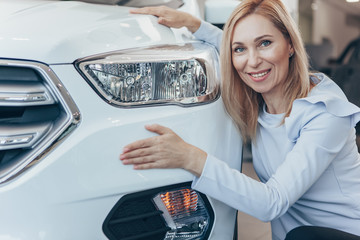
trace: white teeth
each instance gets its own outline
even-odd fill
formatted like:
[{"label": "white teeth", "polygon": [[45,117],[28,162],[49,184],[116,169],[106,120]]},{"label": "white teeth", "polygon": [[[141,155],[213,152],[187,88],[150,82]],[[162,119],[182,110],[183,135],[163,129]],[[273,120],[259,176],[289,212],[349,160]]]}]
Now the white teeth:
[{"label": "white teeth", "polygon": [[259,78],[266,75],[269,71],[267,71],[262,73],[256,74],[251,74],[252,77]]}]

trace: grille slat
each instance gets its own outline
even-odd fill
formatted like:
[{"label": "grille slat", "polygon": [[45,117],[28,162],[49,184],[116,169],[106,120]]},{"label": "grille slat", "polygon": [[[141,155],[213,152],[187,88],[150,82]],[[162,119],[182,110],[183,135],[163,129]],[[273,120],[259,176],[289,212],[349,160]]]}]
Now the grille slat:
[{"label": "grille slat", "polygon": [[152,201],[150,196],[145,196],[135,199],[127,198],[113,210],[111,216],[106,223],[106,227],[112,235],[117,237],[109,239],[126,240],[130,239],[145,240],[156,240],[163,239],[165,235],[167,227],[164,220],[162,216],[162,211],[157,210]]},{"label": "grille slat", "polygon": [[[41,81],[41,77],[40,76],[34,69],[27,67],[18,67],[2,65],[0,69],[0,81],[31,81],[36,82]],[[13,65],[17,65],[16,63]]]},{"label": "grille slat", "polygon": [[[14,123],[10,124],[0,124],[0,151],[3,150],[11,149],[28,148],[34,146],[36,142],[40,139],[51,129],[52,125],[50,122],[45,122],[41,123],[36,123],[18,124]],[[20,138],[25,140],[23,142],[19,142]]]},{"label": "grille slat", "polygon": [[4,81],[0,80],[0,106],[28,106],[45,105],[49,105],[54,104],[54,99],[48,89],[40,82],[18,81],[13,80],[11,81]]},{"label": "grille slat", "polygon": [[[168,230],[169,232],[170,228],[168,227],[163,227],[163,228],[149,232],[141,234],[136,235],[138,236],[133,236],[129,237],[121,238],[121,240],[136,240],[149,239],[149,237],[161,235],[165,235]],[[157,239],[160,240],[162,239]]]},{"label": "grille slat", "polygon": [[103,230],[106,236],[111,240],[160,240],[165,238],[166,232],[170,229],[167,225],[162,215],[162,211],[156,208],[152,200],[155,193],[151,191],[146,191],[144,192],[127,195],[119,200],[119,201],[113,208],[104,222],[103,226]]},{"label": "grille slat", "polygon": [[141,219],[150,217],[155,216],[160,216],[163,212],[159,210],[156,211],[142,214],[141,214],[133,216],[125,217],[124,218],[114,219],[109,222],[111,224],[116,224],[129,222],[139,220]]}]

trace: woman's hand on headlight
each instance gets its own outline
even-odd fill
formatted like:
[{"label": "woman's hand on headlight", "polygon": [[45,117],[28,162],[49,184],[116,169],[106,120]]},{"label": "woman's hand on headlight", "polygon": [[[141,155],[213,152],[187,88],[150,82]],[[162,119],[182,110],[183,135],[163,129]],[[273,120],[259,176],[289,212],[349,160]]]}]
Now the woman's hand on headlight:
[{"label": "woman's hand on headlight", "polygon": [[182,168],[192,173],[197,176],[201,175],[207,156],[206,152],[184,141],[170,129],[156,124],[144,126],[147,130],[159,134],[156,136],[134,142],[124,147],[123,152],[120,156],[120,160],[126,165],[134,165],[134,169],[169,168]]},{"label": "woman's hand on headlight", "polygon": [[199,28],[201,24],[201,20],[188,13],[176,10],[173,9],[165,6],[161,6],[157,7],[146,7],[134,9],[130,9],[130,13],[137,14],[144,14],[153,15],[157,17],[158,17],[158,23],[159,23],[168,27],[176,28],[187,27],[189,31],[193,33],[197,31]]}]

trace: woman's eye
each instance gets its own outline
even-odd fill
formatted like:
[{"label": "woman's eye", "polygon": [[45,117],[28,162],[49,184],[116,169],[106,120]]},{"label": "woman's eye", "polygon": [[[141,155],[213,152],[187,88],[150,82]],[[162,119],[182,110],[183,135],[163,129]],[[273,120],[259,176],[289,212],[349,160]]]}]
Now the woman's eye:
[{"label": "woman's eye", "polygon": [[245,52],[244,51],[245,49],[241,47],[236,47],[235,49],[234,47],[234,52],[239,53]]},{"label": "woman's eye", "polygon": [[264,47],[268,46],[272,43],[268,40],[265,40],[261,42],[261,46]]}]

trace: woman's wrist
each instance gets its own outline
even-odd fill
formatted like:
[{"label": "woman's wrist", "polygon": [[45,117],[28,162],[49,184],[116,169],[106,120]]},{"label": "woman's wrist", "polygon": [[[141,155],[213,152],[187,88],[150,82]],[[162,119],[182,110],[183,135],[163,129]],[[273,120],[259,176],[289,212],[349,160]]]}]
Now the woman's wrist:
[{"label": "woman's wrist", "polygon": [[189,15],[189,17],[187,21],[187,24],[185,25],[187,28],[191,33],[195,33],[200,27],[201,23],[201,20],[197,18],[192,16],[193,15]]},{"label": "woman's wrist", "polygon": [[193,146],[192,150],[190,151],[186,160],[187,161],[184,167],[184,169],[188,171],[197,177],[200,177],[204,168],[207,157],[207,153],[204,151],[198,148]]}]

